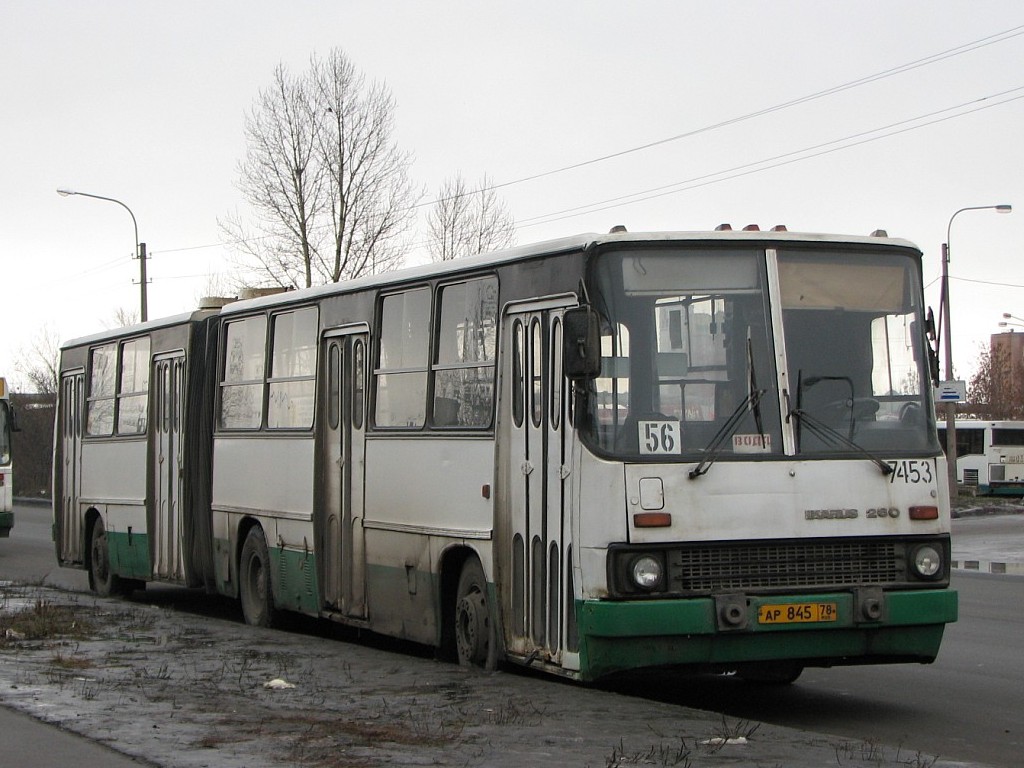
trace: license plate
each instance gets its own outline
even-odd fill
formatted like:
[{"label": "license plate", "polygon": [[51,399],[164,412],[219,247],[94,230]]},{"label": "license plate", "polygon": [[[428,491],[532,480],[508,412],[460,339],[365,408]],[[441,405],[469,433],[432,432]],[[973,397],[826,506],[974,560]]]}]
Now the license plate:
[{"label": "license plate", "polygon": [[780,624],[803,623],[833,622],[837,620],[837,604],[833,602],[823,603],[804,603],[766,604],[758,607],[758,624]]}]

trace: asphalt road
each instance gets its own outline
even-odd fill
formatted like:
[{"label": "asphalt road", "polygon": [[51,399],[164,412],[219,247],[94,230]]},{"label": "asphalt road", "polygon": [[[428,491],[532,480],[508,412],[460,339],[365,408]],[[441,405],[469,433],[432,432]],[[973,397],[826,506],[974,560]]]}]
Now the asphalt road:
[{"label": "asphalt road", "polygon": [[155,765],[128,756],[83,737],[44,723],[22,713],[0,706],[0,764],[22,768],[52,768],[56,766],[74,766],[78,768],[138,768]]},{"label": "asphalt road", "polygon": [[[675,675],[638,676],[614,686],[615,690],[655,701],[697,708],[734,717],[832,734],[899,748],[912,760],[916,750],[950,759],[976,762],[1007,768],[1020,765],[1024,736],[1021,713],[1024,696],[1024,576],[956,572],[953,585],[960,593],[960,621],[948,628],[942,652],[936,664],[808,670],[793,687],[767,689],[751,688],[735,680],[717,677],[698,678]],[[12,539],[0,542],[0,578],[43,583],[77,590],[88,588],[84,573],[56,568],[49,532],[49,512],[46,508],[19,507]],[[984,559],[993,553],[1024,561],[1024,515],[955,520],[954,557]],[[193,603],[164,596],[174,592],[155,590],[146,601]],[[202,606],[206,598],[199,596],[195,602]]]},{"label": "asphalt road", "polygon": [[782,688],[750,688],[735,680],[716,678],[690,678],[662,673],[655,677],[637,676],[615,690],[735,717],[853,738],[898,747],[910,757],[918,750],[950,759],[973,760],[1007,768],[1018,768],[1024,759],[1024,623],[1024,577],[956,573],[953,586],[960,592],[960,620],[947,628],[940,656],[934,664],[807,669],[795,685]]}]

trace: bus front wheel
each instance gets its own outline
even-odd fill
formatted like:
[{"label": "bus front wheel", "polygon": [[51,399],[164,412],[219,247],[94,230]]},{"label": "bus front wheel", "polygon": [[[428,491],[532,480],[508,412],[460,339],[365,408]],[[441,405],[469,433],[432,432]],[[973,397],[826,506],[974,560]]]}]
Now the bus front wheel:
[{"label": "bus front wheel", "polygon": [[246,623],[254,626],[271,627],[274,622],[274,608],[271,581],[271,569],[269,552],[263,530],[258,526],[254,526],[248,533],[242,549],[239,568],[240,595],[243,614]]},{"label": "bus front wheel", "polygon": [[479,666],[492,671],[496,664],[494,625],[487,595],[487,585],[481,564],[475,558],[471,558],[463,564],[458,584],[454,617],[455,640],[460,666]]},{"label": "bus front wheel", "polygon": [[124,596],[130,592],[129,583],[112,572],[109,553],[109,544],[102,519],[97,518],[92,528],[90,542],[89,583],[92,589],[99,595],[104,597],[113,596]]}]

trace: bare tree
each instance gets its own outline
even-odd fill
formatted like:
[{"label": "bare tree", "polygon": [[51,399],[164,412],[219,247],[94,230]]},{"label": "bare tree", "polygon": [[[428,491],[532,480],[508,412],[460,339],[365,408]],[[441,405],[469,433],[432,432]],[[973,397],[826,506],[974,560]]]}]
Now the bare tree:
[{"label": "bare tree", "polygon": [[375,83],[368,85],[343,52],[335,48],[325,60],[312,56],[309,69],[301,76],[292,75],[282,64],[275,69],[272,86],[259,94],[245,121],[247,153],[239,165],[238,187],[252,210],[252,226],[236,213],[219,224],[248,265],[263,279],[283,287],[306,287],[388,270],[400,264],[406,247],[402,239],[412,222],[413,209],[418,199],[407,176],[412,157],[398,150],[393,141],[395,102],[385,86]]},{"label": "bare tree", "polygon": [[106,328],[118,328],[125,327],[136,324],[140,322],[139,311],[120,307],[115,312],[111,321],[103,323]]},{"label": "bare tree", "polygon": [[490,179],[485,175],[476,189],[470,191],[460,173],[444,181],[438,193],[437,199],[428,216],[429,250],[434,261],[444,261],[511,246],[515,241],[515,222],[506,202],[498,196]]},{"label": "bare tree", "polygon": [[1003,347],[992,346],[988,349],[982,349],[979,354],[976,370],[969,383],[968,392],[968,400],[971,413],[980,418],[995,420],[1005,419],[1016,420],[1024,418],[1024,366],[1013,364],[1009,350]]},{"label": "bare tree", "polygon": [[60,382],[59,371],[60,339],[58,334],[51,326],[43,326],[34,338],[28,348],[22,348],[15,364],[15,370],[27,385],[30,391],[42,394],[57,394]]}]

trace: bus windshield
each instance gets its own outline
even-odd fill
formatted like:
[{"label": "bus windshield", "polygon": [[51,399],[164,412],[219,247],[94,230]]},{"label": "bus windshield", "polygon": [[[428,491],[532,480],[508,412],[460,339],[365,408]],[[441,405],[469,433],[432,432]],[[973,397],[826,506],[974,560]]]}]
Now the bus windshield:
[{"label": "bus windshield", "polygon": [[[918,283],[912,258],[839,251],[769,251],[759,248],[675,247],[609,251],[597,257],[592,268],[592,297],[602,318],[602,369],[584,403],[589,413],[578,421],[584,440],[599,452],[619,457],[690,461],[714,451],[720,458],[783,455],[783,429],[791,424],[793,450],[800,454],[845,455],[882,450],[888,455],[904,451],[938,450],[930,431],[923,382],[927,381],[920,310],[913,288]],[[778,274],[777,288],[770,288],[769,272]]]}]

